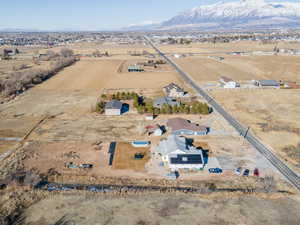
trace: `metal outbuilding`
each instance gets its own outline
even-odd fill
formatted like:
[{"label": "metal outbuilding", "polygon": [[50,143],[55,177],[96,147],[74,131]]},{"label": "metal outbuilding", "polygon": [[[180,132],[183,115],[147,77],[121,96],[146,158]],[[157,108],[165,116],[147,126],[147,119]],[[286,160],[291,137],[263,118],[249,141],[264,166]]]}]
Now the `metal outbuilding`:
[{"label": "metal outbuilding", "polygon": [[277,81],[273,80],[258,80],[256,82],[255,80],[255,84],[258,86],[263,87],[280,87],[280,85]]}]

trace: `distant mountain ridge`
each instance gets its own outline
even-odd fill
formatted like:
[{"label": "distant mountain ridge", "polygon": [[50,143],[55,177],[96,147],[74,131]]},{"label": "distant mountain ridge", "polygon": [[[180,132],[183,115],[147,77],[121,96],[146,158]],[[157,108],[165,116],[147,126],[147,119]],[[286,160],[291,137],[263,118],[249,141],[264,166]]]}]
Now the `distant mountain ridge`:
[{"label": "distant mountain ridge", "polygon": [[[225,3],[221,2],[209,5],[203,5],[181,13],[166,21],[152,27],[152,29],[218,29],[251,28],[300,28],[300,3],[286,2],[266,2],[263,0],[241,0],[237,2],[229,2]],[[149,29],[149,24],[146,28]]]}]

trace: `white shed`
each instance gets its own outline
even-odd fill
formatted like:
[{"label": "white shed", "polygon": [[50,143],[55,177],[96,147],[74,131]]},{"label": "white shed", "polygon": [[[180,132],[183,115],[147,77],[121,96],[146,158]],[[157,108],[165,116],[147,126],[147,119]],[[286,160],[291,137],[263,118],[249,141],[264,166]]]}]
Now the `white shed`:
[{"label": "white shed", "polygon": [[234,88],[239,87],[239,84],[235,81],[227,77],[223,76],[221,76],[220,79],[220,83],[223,88]]}]

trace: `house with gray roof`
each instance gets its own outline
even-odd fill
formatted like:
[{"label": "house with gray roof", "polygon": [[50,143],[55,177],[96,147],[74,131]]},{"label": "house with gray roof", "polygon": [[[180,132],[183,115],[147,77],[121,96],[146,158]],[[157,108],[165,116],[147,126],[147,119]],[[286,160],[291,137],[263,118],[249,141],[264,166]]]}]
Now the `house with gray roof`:
[{"label": "house with gray roof", "polygon": [[169,97],[163,97],[155,99],[153,103],[153,107],[160,108],[164,105],[174,106],[177,105],[175,106],[180,106],[180,103],[175,99],[173,99]]},{"label": "house with gray roof", "polygon": [[172,130],[172,134],[179,135],[207,135],[209,128],[205,126],[201,126],[197,124],[191,122],[185,119],[181,118],[172,118],[167,121],[167,127],[171,129]]},{"label": "house with gray roof", "polygon": [[106,103],[105,106],[105,115],[121,115],[122,113],[122,111],[123,103],[117,100],[113,100],[111,101]]},{"label": "house with gray roof", "polygon": [[172,170],[185,169],[202,169],[204,166],[203,153],[201,149],[197,149],[193,146],[188,143],[185,137],[175,135],[171,135],[166,138],[160,142],[156,148],[156,154],[161,155],[163,163]]}]

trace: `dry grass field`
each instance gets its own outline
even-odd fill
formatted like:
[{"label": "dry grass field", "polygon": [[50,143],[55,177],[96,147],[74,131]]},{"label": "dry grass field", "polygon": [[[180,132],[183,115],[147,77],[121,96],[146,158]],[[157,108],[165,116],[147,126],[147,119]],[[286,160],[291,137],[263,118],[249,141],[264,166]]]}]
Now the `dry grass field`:
[{"label": "dry grass field", "polygon": [[91,106],[95,104],[96,100],[104,89],[124,89],[128,88],[132,90],[136,88],[147,90],[145,89],[161,90],[161,88],[171,82],[182,83],[175,71],[163,73],[152,72],[138,73],[118,73],[117,71],[122,60],[109,59],[99,60],[82,60],[70,67],[66,68],[55,76],[20,95],[14,100],[6,104],[0,105],[0,134],[6,136],[20,137],[24,135],[28,130],[32,128],[37,121],[46,116],[60,115],[63,114],[63,119],[71,119],[73,122],[79,119],[86,120],[86,115],[91,113]]},{"label": "dry grass field", "polygon": [[207,58],[206,56],[198,56],[176,59],[175,61],[198,82],[214,81],[218,81],[221,76],[226,76],[238,81],[249,81],[257,79],[270,79],[300,82],[300,78],[299,74],[300,68],[300,56],[230,56],[224,55],[225,59],[220,62],[216,60]]},{"label": "dry grass field", "polygon": [[[297,147],[300,142],[300,109],[299,105],[300,99],[299,90],[263,90],[241,91],[223,91],[213,91],[211,94],[242,123],[250,126],[252,131],[267,144],[274,148],[277,153],[297,167],[299,171],[300,161],[300,156]],[[289,146],[295,146],[294,152],[286,151],[285,148]]]},{"label": "dry grass field", "polygon": [[[155,52],[151,47],[140,44],[132,44],[128,45],[128,44],[121,45],[117,43],[109,42],[99,42],[97,43],[76,43],[70,44],[66,46],[61,46],[50,48],[50,51],[51,50],[55,52],[59,52],[62,48],[67,47],[73,50],[75,54],[92,54],[95,50],[99,50],[101,53],[105,53],[106,51],[113,57],[120,56],[124,56],[128,58],[128,51],[130,51],[135,52],[133,51],[139,52],[146,51],[150,53],[155,53]],[[45,52],[49,49],[45,49],[40,51],[40,53],[44,53]]]},{"label": "dry grass field", "polygon": [[182,83],[175,71],[170,71],[162,74],[158,72],[130,73],[118,73],[118,70],[123,61],[122,60],[108,59],[95,59],[93,60],[81,60],[73,66],[66,69],[45,83],[39,85],[38,90],[46,90],[69,91],[74,91],[78,90],[87,92],[92,91],[100,91],[105,88],[109,89],[128,88],[161,88],[171,82],[177,82]]},{"label": "dry grass field", "polygon": [[239,52],[256,51],[273,51],[274,47],[276,46],[279,48],[296,49],[300,49],[300,43],[285,42],[281,42],[270,44],[261,44],[260,42],[244,41],[239,41],[241,42],[221,43],[215,43],[217,44],[209,43],[193,43],[189,45],[160,45],[159,47],[163,52],[168,53],[207,53],[226,52],[241,51]]},{"label": "dry grass field", "polygon": [[17,143],[18,142],[12,141],[1,141],[0,139],[0,154],[4,153],[6,151],[14,148],[14,147]]},{"label": "dry grass field", "polygon": [[[144,171],[145,169],[145,164],[147,163],[150,158],[150,153],[149,148],[137,148],[132,146],[131,143],[119,142],[116,147],[113,164],[113,169],[125,169],[137,171]],[[138,153],[145,155],[142,159],[135,159],[135,154],[139,154]]]},{"label": "dry grass field", "polygon": [[152,194],[136,196],[105,196],[92,194],[88,195],[69,194],[67,195],[53,195],[32,205],[23,213],[24,223],[37,224],[41,225],[52,224],[112,224],[117,225],[121,224],[140,225],[180,225],[184,224],[189,225],[202,224],[227,225],[238,225],[245,224],[250,225],[261,224],[284,225],[294,225],[299,224],[300,217],[299,214],[300,209],[299,199],[294,196],[289,197],[281,196],[267,197],[252,195],[240,196],[242,195],[227,195],[223,193],[206,197],[204,196],[192,196],[176,194]]}]

